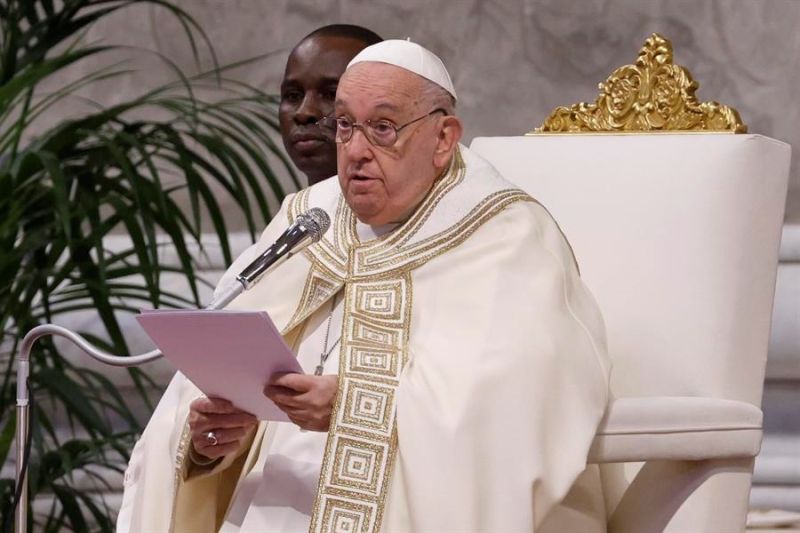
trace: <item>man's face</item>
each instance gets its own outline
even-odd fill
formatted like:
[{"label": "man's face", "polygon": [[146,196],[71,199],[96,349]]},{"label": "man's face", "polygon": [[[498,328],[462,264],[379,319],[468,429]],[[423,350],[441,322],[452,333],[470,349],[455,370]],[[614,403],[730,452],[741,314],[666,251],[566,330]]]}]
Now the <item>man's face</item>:
[{"label": "man's face", "polygon": [[338,82],[348,63],[366,45],[359,40],[341,37],[315,36],[301,42],[291,54],[288,60],[281,88],[281,99],[279,109],[280,128],[285,148],[296,166],[307,175],[310,185],[336,174],[336,154],[333,132],[321,129],[315,125],[318,120],[332,113]]},{"label": "man's face", "polygon": [[[378,147],[371,144],[360,128],[356,128],[351,139],[347,143],[337,144],[338,160],[338,177],[345,199],[360,221],[373,225],[401,222],[406,219],[425,197],[442,169],[435,166],[434,157],[442,118],[440,114],[435,114],[400,130],[396,144],[389,147]],[[430,104],[421,98],[422,79],[403,69],[383,63],[366,62],[355,65],[342,77],[336,97],[335,116],[348,118],[358,124],[367,121],[388,120],[398,127],[431,111]]]}]

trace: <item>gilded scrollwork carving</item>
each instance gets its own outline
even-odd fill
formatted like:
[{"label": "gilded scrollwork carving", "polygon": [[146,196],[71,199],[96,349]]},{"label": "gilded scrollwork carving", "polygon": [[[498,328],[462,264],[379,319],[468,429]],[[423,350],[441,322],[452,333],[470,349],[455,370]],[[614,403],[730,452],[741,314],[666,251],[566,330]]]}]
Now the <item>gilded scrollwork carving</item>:
[{"label": "gilded scrollwork carving", "polygon": [[652,34],[641,49],[635,64],[622,66],[614,71],[605,82],[599,84],[600,94],[593,104],[583,102],[567,107],[558,107],[547,117],[542,126],[530,133],[628,132],[681,131],[726,131],[734,133],[744,133],[747,129],[736,110],[731,107],[712,101],[699,103],[695,95],[698,85],[686,68],[673,63],[673,51],[671,42],[658,34]]}]

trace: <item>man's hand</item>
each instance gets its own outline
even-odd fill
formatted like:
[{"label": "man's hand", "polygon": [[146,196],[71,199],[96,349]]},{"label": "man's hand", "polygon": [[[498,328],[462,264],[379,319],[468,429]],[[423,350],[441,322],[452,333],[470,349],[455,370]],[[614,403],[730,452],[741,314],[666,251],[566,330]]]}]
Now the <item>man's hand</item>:
[{"label": "man's hand", "polygon": [[[245,439],[257,423],[256,417],[233,406],[232,402],[219,398],[200,398],[195,400],[190,404],[189,423],[191,439],[195,452],[210,459],[216,459],[237,452]],[[209,433],[213,434],[211,439]]]},{"label": "man's hand", "polygon": [[326,375],[322,376],[298,374],[283,374],[272,379],[265,387],[264,394],[289,416],[291,421],[303,429],[315,431],[328,431],[330,424],[330,420],[334,402],[338,388],[338,377],[334,375]]}]

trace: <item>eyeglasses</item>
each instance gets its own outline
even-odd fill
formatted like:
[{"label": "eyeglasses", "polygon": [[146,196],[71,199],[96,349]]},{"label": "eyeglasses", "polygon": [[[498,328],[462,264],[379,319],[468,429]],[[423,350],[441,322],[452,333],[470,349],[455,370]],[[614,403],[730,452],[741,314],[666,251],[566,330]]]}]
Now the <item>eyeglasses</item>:
[{"label": "eyeglasses", "polygon": [[361,123],[354,122],[345,116],[337,117],[324,117],[316,123],[320,127],[335,131],[335,142],[343,144],[349,142],[354,134],[355,129],[360,128],[369,142],[376,146],[387,147],[394,145],[397,141],[399,132],[408,126],[440,112],[447,114],[445,110],[440,107],[426,114],[410,121],[400,126],[396,126],[390,121],[383,119],[374,121],[368,120]]}]

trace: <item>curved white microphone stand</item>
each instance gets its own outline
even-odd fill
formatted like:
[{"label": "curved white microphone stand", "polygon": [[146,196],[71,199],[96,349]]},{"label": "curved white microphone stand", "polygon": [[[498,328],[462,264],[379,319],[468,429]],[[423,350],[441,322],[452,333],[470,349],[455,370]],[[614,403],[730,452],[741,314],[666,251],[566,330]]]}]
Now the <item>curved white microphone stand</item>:
[{"label": "curved white microphone stand", "polygon": [[[38,339],[48,336],[58,336],[70,341],[88,355],[98,361],[112,366],[123,367],[137,366],[158,359],[163,355],[158,349],[136,356],[116,356],[96,348],[82,336],[66,328],[52,324],[44,324],[35,327],[28,332],[22,340],[17,360],[16,445],[16,476],[15,491],[21,486],[19,498],[16,502],[15,533],[27,533],[28,484],[27,475],[27,465],[23,463],[29,420],[29,398],[27,384],[30,371],[30,355],[34,344]],[[235,283],[220,292],[205,309],[214,310],[223,309],[237,296],[257,283],[265,273],[319,240],[329,227],[330,221],[327,213],[318,208],[314,208],[300,215],[279,239],[237,276]]]}]

